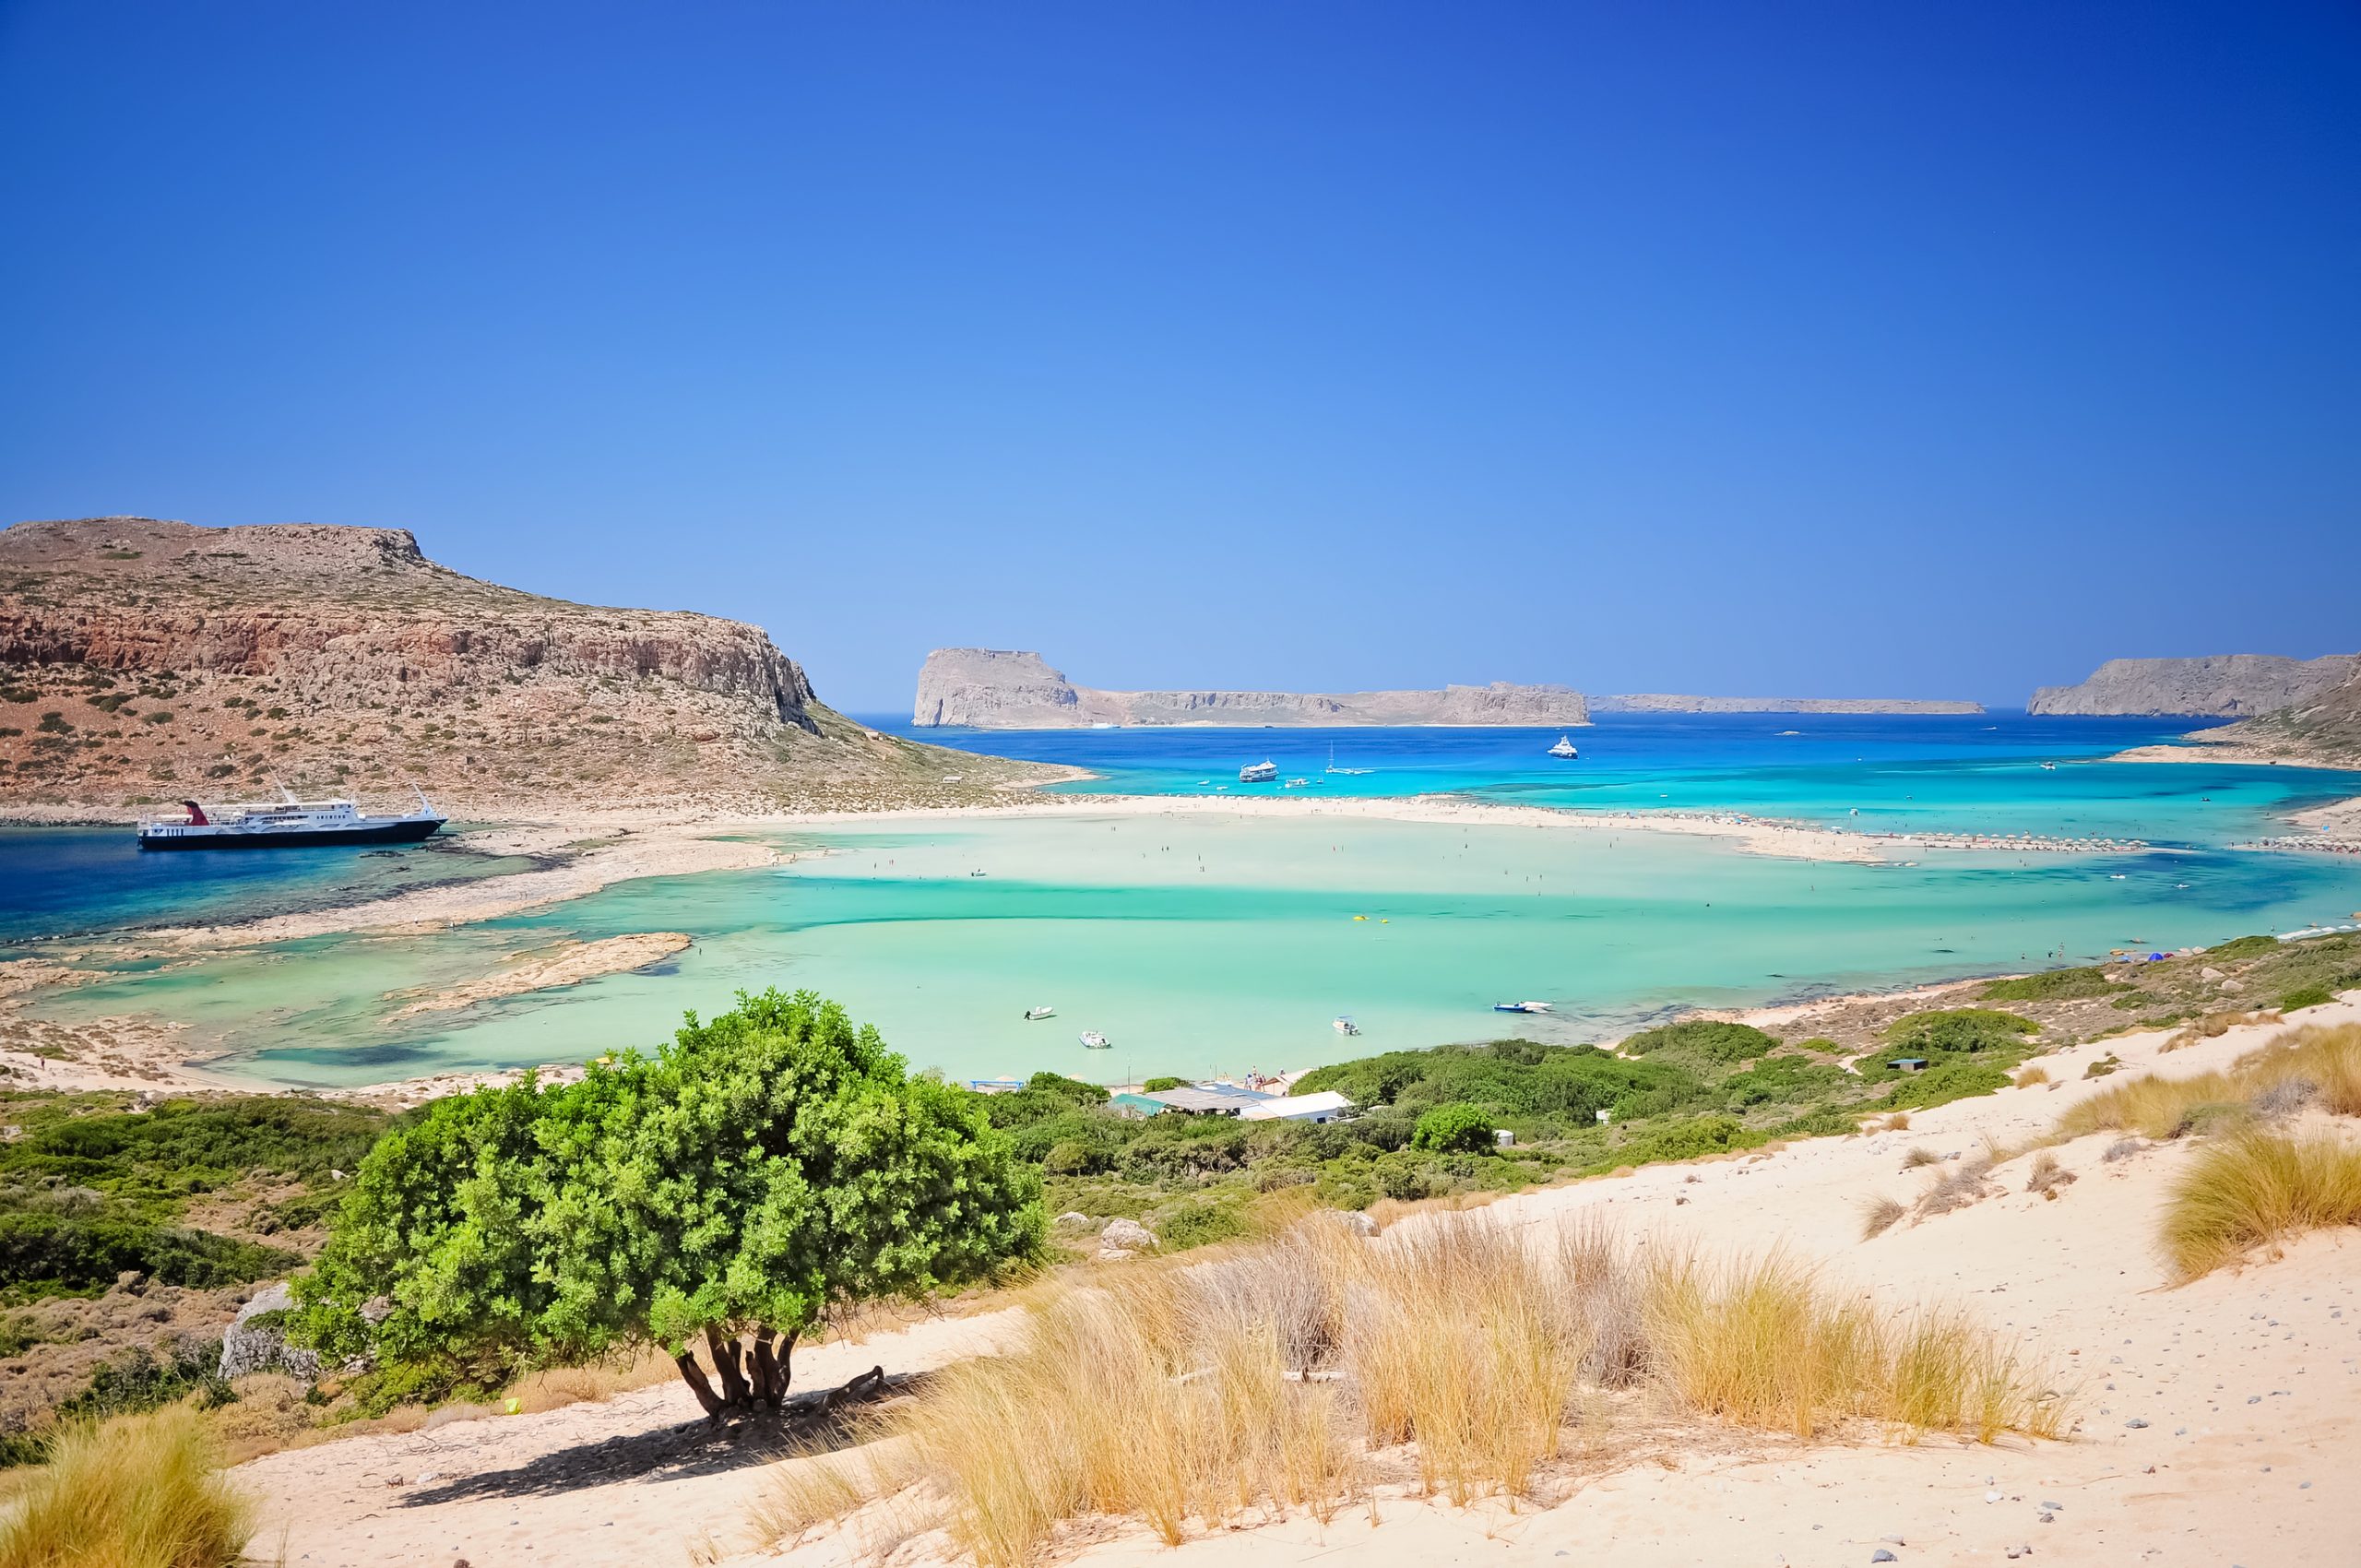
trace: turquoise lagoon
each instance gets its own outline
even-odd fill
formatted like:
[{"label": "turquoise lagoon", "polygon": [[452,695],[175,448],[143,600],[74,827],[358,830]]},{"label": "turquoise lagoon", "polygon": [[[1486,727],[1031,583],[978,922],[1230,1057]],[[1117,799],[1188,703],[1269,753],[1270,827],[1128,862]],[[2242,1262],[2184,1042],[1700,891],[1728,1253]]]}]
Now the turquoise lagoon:
[{"label": "turquoise lagoon", "polygon": [[[1660,834],[1316,817],[1098,814],[891,823],[761,835],[793,858],[765,870],[631,882],[541,912],[428,935],[320,937],[136,972],[41,1003],[54,1016],[152,1013],[190,1025],[192,1045],[232,1052],[216,1069],[279,1083],[357,1084],[460,1067],[570,1060],[661,1039],[685,1009],[719,1010],[738,988],[809,987],[842,1000],[915,1062],[962,1078],[1052,1069],[1101,1079],[1300,1065],[1349,1054],[1515,1034],[1559,1039],[1599,1039],[1681,1005],[1736,1005],[2065,962],[2349,919],[2361,908],[2361,864],[2351,858],[2261,853],[2230,847],[2284,828],[2284,814],[2355,791],[2353,775],[2210,764],[2130,765],[2090,760],[2155,735],[2153,726],[2070,720],[1845,720],[1611,717],[1576,734],[1582,763],[1536,766],[1555,732],[1130,731],[929,737],[1095,767],[1100,792],[1199,793],[1267,754],[1287,772],[1320,778],[1333,741],[1340,768],[1317,790],[1394,794],[1443,790],[1520,804],[1739,810],[1832,824],[2146,837],[2149,851],[2102,855],[1936,853],[1913,865],[1823,864],[1740,853],[1723,841]],[[694,945],[658,968],[395,1024],[401,993],[452,985],[558,941],[668,929],[691,933]],[[1506,999],[1550,1001],[1547,1018],[1491,1013]],[[0,842],[0,866],[35,863],[19,836]],[[1085,1051],[1082,1029],[1110,1036],[1112,1051]],[[1363,1032],[1348,1039],[1330,1026],[1347,1014]],[[1022,1012],[1043,1003],[1058,1016],[1027,1024]]]}]

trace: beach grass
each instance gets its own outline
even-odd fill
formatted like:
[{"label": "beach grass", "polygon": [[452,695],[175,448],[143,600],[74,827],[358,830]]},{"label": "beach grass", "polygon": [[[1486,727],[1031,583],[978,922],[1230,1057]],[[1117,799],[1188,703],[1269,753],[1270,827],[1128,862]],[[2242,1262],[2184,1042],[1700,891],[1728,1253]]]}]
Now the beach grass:
[{"label": "beach grass", "polygon": [[2178,1280],[2189,1282],[2236,1260],[2254,1249],[2306,1230],[2361,1224],[2361,1147],[2324,1135],[2302,1140],[2253,1132],[2207,1149],[2172,1191],[2163,1225],[2162,1248]]},{"label": "beach grass", "polygon": [[2161,1141],[2214,1126],[2239,1124],[2258,1114],[2282,1113],[2308,1102],[2336,1115],[2361,1115],[2361,1024],[2296,1028],[2240,1057],[2229,1069],[2176,1077],[2143,1075],[2095,1094],[2069,1109],[2056,1123],[2055,1135],[2065,1140],[2111,1129]]},{"label": "beach grass", "polygon": [[780,1466],[752,1518],[758,1539],[771,1546],[817,1526],[863,1519],[926,1512],[986,1568],[1038,1562],[1073,1522],[1097,1516],[1136,1519],[1169,1545],[1240,1519],[1299,1510],[1324,1520],[1385,1477],[1414,1475],[1418,1490],[1461,1505],[1489,1496],[1517,1506],[1572,1452],[1608,1452],[1621,1396],[1683,1417],[1809,1437],[1870,1422],[1905,1439],[1934,1431],[1989,1443],[2004,1432],[2057,1436],[2066,1406],[2010,1347],[1954,1311],[1879,1308],[1824,1288],[1807,1265],[1783,1256],[1718,1262],[1693,1255],[1651,1259],[1596,1223],[1543,1233],[1501,1225],[1480,1212],[1420,1215],[1371,1241],[1318,1217],[1278,1239],[1191,1265],[1146,1262],[1047,1294],[1012,1350],[950,1368],[904,1411],[870,1417],[855,1451],[808,1456]]},{"label": "beach grass", "polygon": [[152,1414],[64,1427],[52,1441],[46,1463],[25,1484],[15,1510],[0,1525],[0,1568],[225,1568],[238,1562],[252,1527],[255,1510],[218,1468],[218,1453],[197,1411],[176,1406]]}]

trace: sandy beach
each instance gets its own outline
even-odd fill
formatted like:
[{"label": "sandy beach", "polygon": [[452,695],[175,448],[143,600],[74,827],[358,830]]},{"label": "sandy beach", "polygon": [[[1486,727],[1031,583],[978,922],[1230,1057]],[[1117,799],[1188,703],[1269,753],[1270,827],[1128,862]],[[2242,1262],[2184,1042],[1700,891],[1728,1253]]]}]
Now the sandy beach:
[{"label": "sandy beach", "polygon": [[[2029,1142],[2102,1081],[2081,1076],[2100,1057],[2178,1076],[2221,1068],[2282,1027],[2255,1024],[2166,1055],[2165,1031],[2123,1036],[2044,1057],[2053,1081],[1914,1114],[1909,1130],[1804,1144],[1510,1195],[1480,1212],[1536,1232],[1585,1216],[1607,1219],[1644,1246],[1735,1256],[1782,1248],[1876,1301],[1955,1303],[2018,1341],[2078,1395],[2070,1440],[1976,1446],[1946,1437],[1899,1444],[1872,1434],[1801,1443],[1710,1425],[1649,1434],[1550,1478],[1535,1499],[1458,1509],[1388,1487],[1324,1525],[1294,1515],[1168,1548],[1124,1523],[1077,1533],[1069,1560],[1109,1568],[1174,1561],[1216,1568],[1320,1560],[1546,1564],[1584,1559],[1667,1568],[1707,1562],[1866,1563],[1880,1550],[1902,1562],[2000,1562],[2018,1548],[2058,1562],[2330,1563],[2361,1537],[2361,1497],[2343,1477],[2361,1438],[2361,1286],[2347,1234],[2309,1235],[2274,1256],[2170,1289],[2153,1247],[2162,1201],[2195,1149],[2174,1142],[2105,1159],[2114,1134],[2087,1136],[2055,1151],[2077,1180],[2054,1202],[2023,1190],[2029,1155],[2001,1163],[1984,1201],[1861,1240],[1860,1206],[1876,1194],[1907,1199],[1928,1178],[1900,1165],[1914,1147],[1946,1157]],[[705,1433],[686,1389],[661,1384],[539,1415],[457,1420],[407,1434],[375,1434],[264,1457],[233,1472],[264,1499],[264,1538],[318,1568],[447,1568],[452,1561],[629,1566],[676,1562],[848,1566],[876,1552],[903,1568],[955,1561],[943,1537],[909,1520],[884,1542],[857,1527],[760,1548],[750,1514],[777,1460],[769,1439]],[[796,1352],[797,1386],[823,1388],[874,1363],[906,1373],[988,1349],[1014,1325],[1004,1313],[944,1322]],[[2350,998],[2307,1015],[2321,1023],[2361,1021],[2361,1002]]]}]

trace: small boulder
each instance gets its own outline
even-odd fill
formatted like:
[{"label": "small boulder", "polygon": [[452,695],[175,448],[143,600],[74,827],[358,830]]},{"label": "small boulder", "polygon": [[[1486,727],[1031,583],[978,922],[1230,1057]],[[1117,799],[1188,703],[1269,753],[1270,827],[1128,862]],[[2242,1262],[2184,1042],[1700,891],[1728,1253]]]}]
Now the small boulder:
[{"label": "small boulder", "polygon": [[1118,1218],[1109,1221],[1100,1233],[1099,1238],[1103,1250],[1128,1252],[1153,1249],[1157,1244],[1157,1237],[1146,1227],[1133,1219]]},{"label": "small boulder", "polygon": [[317,1380],[322,1363],[316,1352],[287,1344],[279,1318],[293,1305],[289,1285],[280,1280],[257,1293],[241,1308],[223,1336],[217,1374],[226,1381],[260,1372],[279,1372],[308,1382]]},{"label": "small boulder", "polygon": [[1351,1235],[1363,1238],[1375,1238],[1380,1232],[1380,1226],[1369,1214],[1360,1211],[1348,1210],[1338,1212],[1339,1221]]},{"label": "small boulder", "polygon": [[1070,1210],[1058,1216],[1055,1222],[1060,1227],[1081,1227],[1089,1225],[1089,1217],[1078,1211]]}]

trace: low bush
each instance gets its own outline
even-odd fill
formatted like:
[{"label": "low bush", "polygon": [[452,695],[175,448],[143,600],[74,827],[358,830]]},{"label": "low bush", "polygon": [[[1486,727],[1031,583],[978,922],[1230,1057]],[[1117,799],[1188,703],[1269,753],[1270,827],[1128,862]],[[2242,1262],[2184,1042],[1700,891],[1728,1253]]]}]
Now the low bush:
[{"label": "low bush", "polygon": [[2334,1000],[2334,994],[2324,985],[2310,985],[2288,992],[2281,997],[2278,1005],[2283,1013],[2326,1004]]},{"label": "low bush", "polygon": [[2109,980],[2102,968],[2094,966],[2054,970],[1995,981],[1985,986],[1978,994],[1981,1001],[2050,1002],[2098,998],[2131,989],[2120,982]]},{"label": "low bush", "polygon": [[1410,1145],[1412,1148],[1438,1152],[1489,1150],[1495,1144],[1491,1116],[1479,1107],[1463,1103],[1440,1106],[1418,1118]]},{"label": "low bush", "polygon": [[1758,1028],[1732,1022],[1699,1019],[1678,1022],[1643,1031],[1623,1040],[1621,1050],[1625,1055],[1644,1056],[1661,1052],[1706,1063],[1728,1065],[1765,1055],[1779,1046],[1779,1039]]}]

